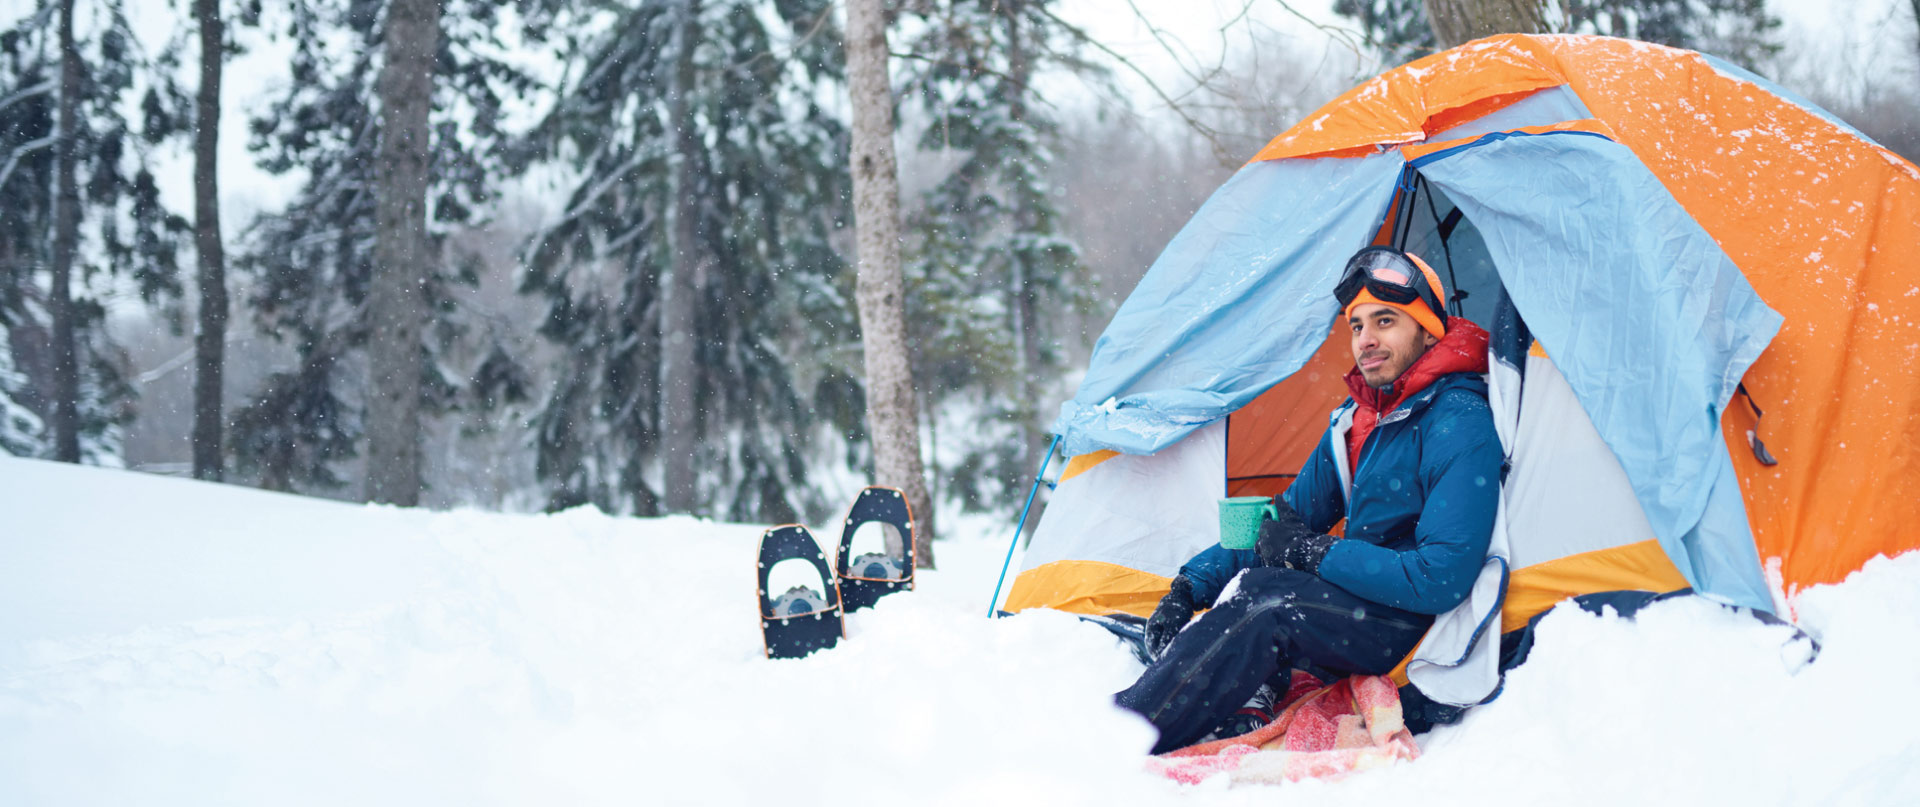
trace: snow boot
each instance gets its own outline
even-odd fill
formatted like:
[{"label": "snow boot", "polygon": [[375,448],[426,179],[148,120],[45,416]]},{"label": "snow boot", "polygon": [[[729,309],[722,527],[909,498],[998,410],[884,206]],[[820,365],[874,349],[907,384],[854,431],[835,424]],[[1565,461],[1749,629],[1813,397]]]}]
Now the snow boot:
[{"label": "snow boot", "polygon": [[1247,703],[1230,715],[1206,737],[1202,738],[1201,742],[1240,736],[1266,726],[1278,716],[1277,704],[1281,697],[1270,682],[1261,685]]}]

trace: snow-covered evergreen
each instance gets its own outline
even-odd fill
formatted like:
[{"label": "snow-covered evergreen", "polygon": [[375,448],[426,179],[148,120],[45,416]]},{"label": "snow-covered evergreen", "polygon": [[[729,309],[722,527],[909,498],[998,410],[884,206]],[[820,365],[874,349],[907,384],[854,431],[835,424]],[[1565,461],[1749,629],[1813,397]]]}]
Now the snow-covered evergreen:
[{"label": "snow-covered evergreen", "polygon": [[971,506],[1004,507],[1014,488],[1031,476],[1042,451],[1048,405],[1059,391],[1052,382],[1064,371],[1064,325],[1089,304],[1086,270],[1077,244],[1067,235],[1048,171],[1058,140],[1057,109],[1034,88],[1037,77],[1053,71],[1099,72],[1078,57],[1077,40],[1059,23],[1051,0],[927,0],[906,4],[920,24],[901,66],[908,76],[902,97],[925,117],[919,148],[952,156],[954,167],[924,195],[910,221],[918,236],[908,263],[910,321],[916,333],[918,373],[929,381],[929,409],[937,414],[954,401],[986,414],[990,424],[966,423],[968,429],[990,428],[998,438],[941,470]]},{"label": "snow-covered evergreen", "polygon": [[[857,376],[848,271],[831,238],[847,224],[846,128],[840,116],[823,105],[839,93],[839,35],[824,1],[710,0],[698,3],[650,3],[609,11],[568,56],[570,79],[529,142],[541,157],[575,172],[560,215],[531,242],[524,288],[551,301],[542,333],[566,351],[557,382],[537,417],[539,474],[553,509],[589,503],[613,512],[656,513],[662,506],[661,456],[668,438],[690,438],[701,475],[697,511],[743,519],[790,520],[814,503],[802,482],[813,436],[822,422],[815,391]],[[669,327],[671,272],[693,271],[691,331]],[[675,408],[661,391],[690,368],[693,412]],[[682,355],[667,348],[689,341],[694,350]],[[676,231],[676,215],[693,215]],[[700,147],[682,148],[682,134]]]},{"label": "snow-covered evergreen", "polygon": [[[365,350],[369,332],[367,297],[373,272],[376,154],[380,136],[374,86],[381,62],[382,5],[354,0],[298,0],[284,10],[292,54],[285,91],[254,118],[252,149],[269,172],[303,174],[306,182],[287,208],[254,221],[234,263],[248,287],[242,299],[264,332],[295,348],[297,365],[271,375],[234,414],[231,441],[239,474],[274,489],[328,489],[342,485],[335,465],[359,452],[365,406]],[[432,137],[427,221],[436,246],[451,227],[484,217],[509,158],[508,106],[540,83],[499,47],[504,39],[538,47],[553,3],[546,0],[506,5],[480,0],[447,2],[430,125]],[[476,281],[452,261],[438,258],[426,273],[426,293],[436,321],[427,329],[422,384],[426,412],[444,412],[456,404],[476,368],[448,367],[439,358],[456,339],[491,336],[485,328],[473,332],[467,312],[453,301],[456,288]]]},{"label": "snow-covered evergreen", "polygon": [[0,451],[14,456],[32,457],[41,455],[45,448],[44,426],[37,413],[18,402],[28,394],[28,378],[16,368],[7,329],[0,327]]},{"label": "snow-covered evergreen", "polygon": [[[133,399],[117,350],[106,334],[104,297],[133,290],[140,301],[173,318],[179,290],[177,253],[187,237],[187,222],[162,204],[152,164],[155,147],[181,134],[188,110],[184,96],[169,80],[173,49],[149,52],[132,30],[123,0],[71,0],[80,71],[71,144],[78,217],[69,287],[78,393],[75,409],[81,462],[119,464],[120,431],[131,418]],[[39,456],[54,451],[55,350],[60,341],[54,314],[53,251],[61,86],[60,3],[44,1],[0,32],[0,212],[0,346],[7,354],[0,362],[0,452]]]}]

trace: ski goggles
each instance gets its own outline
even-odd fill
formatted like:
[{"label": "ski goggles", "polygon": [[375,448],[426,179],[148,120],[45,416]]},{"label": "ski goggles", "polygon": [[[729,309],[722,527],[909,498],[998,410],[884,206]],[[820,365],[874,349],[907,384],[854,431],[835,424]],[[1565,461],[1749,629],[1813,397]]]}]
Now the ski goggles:
[{"label": "ski goggles", "polygon": [[1336,299],[1343,308],[1348,307],[1363,288],[1382,301],[1399,305],[1421,301],[1437,316],[1444,317],[1446,310],[1434,283],[1407,254],[1387,246],[1373,246],[1362,250],[1351,258],[1335,288]]}]

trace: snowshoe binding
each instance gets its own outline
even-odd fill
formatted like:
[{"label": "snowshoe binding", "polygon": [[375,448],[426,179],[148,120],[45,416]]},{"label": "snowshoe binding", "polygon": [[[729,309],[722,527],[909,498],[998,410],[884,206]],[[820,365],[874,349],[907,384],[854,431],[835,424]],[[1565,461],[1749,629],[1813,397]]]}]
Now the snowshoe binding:
[{"label": "snowshoe binding", "polygon": [[[902,491],[896,488],[873,486],[861,490],[846,517],[836,562],[836,570],[847,613],[872,606],[882,597],[893,592],[912,589],[914,585],[914,526],[910,508]],[[867,523],[880,523],[901,548],[899,554],[866,553],[852,557],[852,542],[858,529]]]},{"label": "snowshoe binding", "polygon": [[[758,595],[765,650],[768,658],[800,658],[818,650],[834,647],[844,634],[840,591],[835,577],[826,562],[818,543],[805,526],[783,525],[763,532],[758,551]],[[776,597],[770,596],[769,577],[774,567],[783,560],[796,559],[809,560],[818,573],[821,587],[818,591],[805,585],[794,586]]]}]

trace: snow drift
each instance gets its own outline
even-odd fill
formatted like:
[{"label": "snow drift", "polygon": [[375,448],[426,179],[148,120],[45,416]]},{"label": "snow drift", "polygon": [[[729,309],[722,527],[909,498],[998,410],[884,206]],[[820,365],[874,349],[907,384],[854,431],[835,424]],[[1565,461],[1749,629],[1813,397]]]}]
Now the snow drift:
[{"label": "snow drift", "polygon": [[761,528],[677,518],[636,521],[580,510],[549,516],[437,513],[357,506],[124,472],[0,458],[6,530],[0,542],[0,804],[967,804],[1432,804],[1888,804],[1920,801],[1920,702],[1911,693],[1920,664],[1920,554],[1876,560],[1842,584],[1805,590],[1793,601],[1802,627],[1824,643],[1817,662],[1800,666],[1787,632],[1694,600],[1659,604],[1634,621],[1561,609],[1547,617],[1530,661],[1510,675],[1504,695],[1457,725],[1422,736],[1420,760],[1330,783],[1228,789],[1223,779],[1182,787],[1146,770],[1151,728],[1109,702],[1140,668],[1103,630],[1052,611],[982,619],[1006,539],[1003,526],[941,543],[942,569],[849,621],[849,639],[833,650],[794,662],[764,660],[754,614],[753,550]]}]

